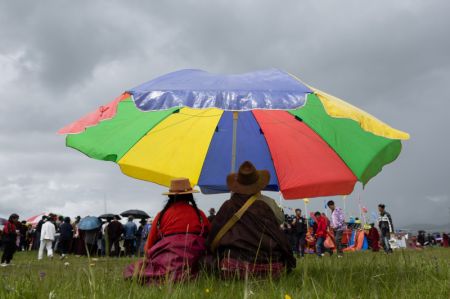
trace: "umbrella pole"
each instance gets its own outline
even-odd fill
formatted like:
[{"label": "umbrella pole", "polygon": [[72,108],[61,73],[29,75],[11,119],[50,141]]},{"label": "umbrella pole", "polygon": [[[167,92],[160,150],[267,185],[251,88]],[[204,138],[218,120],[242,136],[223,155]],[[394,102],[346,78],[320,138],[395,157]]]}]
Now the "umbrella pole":
[{"label": "umbrella pole", "polygon": [[231,172],[234,173],[236,169],[236,158],[237,132],[238,114],[238,113],[239,112],[235,111],[233,113],[233,119],[232,146],[232,151],[231,168]]},{"label": "umbrella pole", "polygon": [[305,209],[305,216],[307,217],[305,217],[307,224],[307,231],[309,228],[308,214],[307,203],[305,200],[305,199],[303,200]]},{"label": "umbrella pole", "polygon": [[347,196],[345,194],[343,197],[343,202],[344,216],[346,220],[347,218],[347,213],[346,204],[346,200]]}]

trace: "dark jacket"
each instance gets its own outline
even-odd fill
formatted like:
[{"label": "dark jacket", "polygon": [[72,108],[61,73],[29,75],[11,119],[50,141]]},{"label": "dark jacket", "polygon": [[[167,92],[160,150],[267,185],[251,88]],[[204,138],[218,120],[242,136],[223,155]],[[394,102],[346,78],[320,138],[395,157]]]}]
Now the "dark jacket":
[{"label": "dark jacket", "polygon": [[36,232],[39,232],[40,234],[42,227],[42,226],[44,222],[42,219],[38,222],[38,223],[36,227]]},{"label": "dark jacket", "polygon": [[3,242],[8,243],[8,242],[15,243],[16,241],[17,235],[16,228],[15,224],[11,221],[9,221],[4,225],[3,232]]},{"label": "dark jacket", "polygon": [[71,224],[65,222],[61,224],[59,228],[60,236],[60,240],[71,240],[73,237],[73,228]]},{"label": "dark jacket", "polygon": [[20,222],[20,226],[18,222],[17,229],[18,231],[19,229],[20,237],[25,239],[26,235],[28,229],[26,225],[21,223]]},{"label": "dark jacket", "polygon": [[111,221],[108,225],[106,229],[108,234],[109,240],[114,241],[114,240],[118,240],[122,234],[124,230],[123,226],[120,222],[116,221]]},{"label": "dark jacket", "polygon": [[[281,262],[285,264],[289,270],[296,267],[296,261],[292,253],[291,247],[288,239],[281,229],[272,209],[263,201],[257,200],[250,206],[240,219],[223,237],[220,241],[217,250],[218,257],[227,256],[244,261],[260,263]],[[237,194],[233,194],[230,200],[227,200],[221,207],[216,216],[212,225],[210,233],[207,240],[208,247],[210,247],[214,239],[219,231],[228,221],[244,204],[250,196]]]},{"label": "dark jacket", "polygon": [[295,222],[295,233],[298,235],[306,234],[307,230],[307,223],[305,218],[303,217],[297,217],[296,215]]},{"label": "dark jacket", "polygon": [[379,227],[382,232],[387,231],[391,233],[395,232],[394,231],[393,222],[391,216],[388,212],[384,211],[386,212],[380,213],[380,214],[378,218],[378,223]]}]

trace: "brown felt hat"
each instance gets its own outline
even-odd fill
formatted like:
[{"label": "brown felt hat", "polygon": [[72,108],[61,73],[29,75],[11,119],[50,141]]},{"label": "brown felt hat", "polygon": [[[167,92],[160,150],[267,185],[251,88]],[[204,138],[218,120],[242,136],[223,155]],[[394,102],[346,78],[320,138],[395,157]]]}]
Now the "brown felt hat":
[{"label": "brown felt hat", "polygon": [[177,179],[173,179],[172,178],[170,187],[169,192],[166,192],[162,194],[164,195],[172,195],[183,194],[198,193],[199,191],[192,188],[189,179],[185,178],[175,178]]},{"label": "brown felt hat", "polygon": [[245,161],[239,168],[239,171],[236,173],[232,173],[227,176],[227,184],[229,189],[233,192],[241,194],[252,195],[264,189],[268,184],[270,180],[270,175],[269,171],[265,170],[256,170],[255,166],[249,161]]}]

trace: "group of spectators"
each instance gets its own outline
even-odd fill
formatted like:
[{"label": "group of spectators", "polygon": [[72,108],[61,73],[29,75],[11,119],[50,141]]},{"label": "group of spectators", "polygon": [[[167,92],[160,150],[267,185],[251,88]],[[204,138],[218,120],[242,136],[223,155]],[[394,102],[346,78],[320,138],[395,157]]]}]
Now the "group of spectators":
[{"label": "group of spectators", "polygon": [[138,227],[134,222],[133,216],[128,218],[128,222],[124,225],[120,222],[120,216],[105,219],[97,229],[89,230],[83,230],[79,228],[81,217],[78,215],[72,223],[70,218],[51,214],[42,217],[35,227],[25,221],[19,221],[19,215],[12,214],[3,228],[0,238],[3,251],[1,262],[1,266],[6,266],[10,264],[15,252],[18,250],[23,251],[38,250],[37,259],[42,260],[46,251],[48,258],[53,258],[55,253],[59,253],[61,259],[67,258],[67,254],[84,255],[108,255],[116,257],[123,255],[131,256],[138,255],[143,255],[143,250],[144,244],[150,230],[151,222],[144,219],[140,221]]},{"label": "group of spectators", "polygon": [[422,230],[421,229],[418,233],[417,237],[414,238],[413,241],[415,244],[415,246],[420,248],[436,246],[449,247],[450,245],[450,239],[448,234],[446,233],[442,233],[442,235],[439,233],[432,234],[430,233],[426,234],[426,232]]},{"label": "group of spectators", "polygon": [[[338,258],[343,257],[343,250],[348,244],[349,238],[347,235],[343,243],[343,236],[351,232],[351,226],[355,226],[355,223],[346,223],[343,210],[335,205],[334,201],[330,200],[327,205],[331,212],[330,220],[325,213],[316,212],[310,215],[309,219],[303,216],[301,209],[296,209],[294,216],[285,215],[285,221],[281,227],[289,239],[293,251],[298,256],[303,257],[307,249],[309,253],[314,252],[321,258],[327,251],[331,256],[336,249]],[[393,252],[389,241],[394,233],[394,229],[392,219],[390,214],[386,212],[384,204],[379,204],[378,230],[373,222],[369,227],[362,227],[360,222],[356,223],[356,226],[361,229],[365,228],[365,235],[367,239],[369,247],[374,251],[379,251],[381,244],[386,253],[391,253]]]}]

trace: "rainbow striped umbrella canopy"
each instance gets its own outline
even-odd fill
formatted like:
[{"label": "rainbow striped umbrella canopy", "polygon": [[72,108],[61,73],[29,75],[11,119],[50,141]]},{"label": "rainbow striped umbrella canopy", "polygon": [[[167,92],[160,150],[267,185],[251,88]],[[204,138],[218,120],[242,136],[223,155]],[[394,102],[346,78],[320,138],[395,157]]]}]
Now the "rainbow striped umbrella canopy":
[{"label": "rainbow striped umbrella canopy", "polygon": [[382,170],[383,166],[395,160],[401,151],[401,140],[410,138],[408,134],[392,128],[369,114],[337,98],[305,84],[289,73],[274,69],[235,75],[218,75],[199,70],[182,70],[161,76],[127,91],[113,101],[60,130],[60,134],[67,134],[66,145],[78,150],[95,159],[116,162],[125,175],[167,186],[174,177],[186,177],[206,194],[228,192],[226,176],[246,160],[252,161],[258,169],[268,169],[272,176],[266,190],[281,191],[285,199],[338,195],[343,195],[351,193],[357,180],[365,184]]}]

